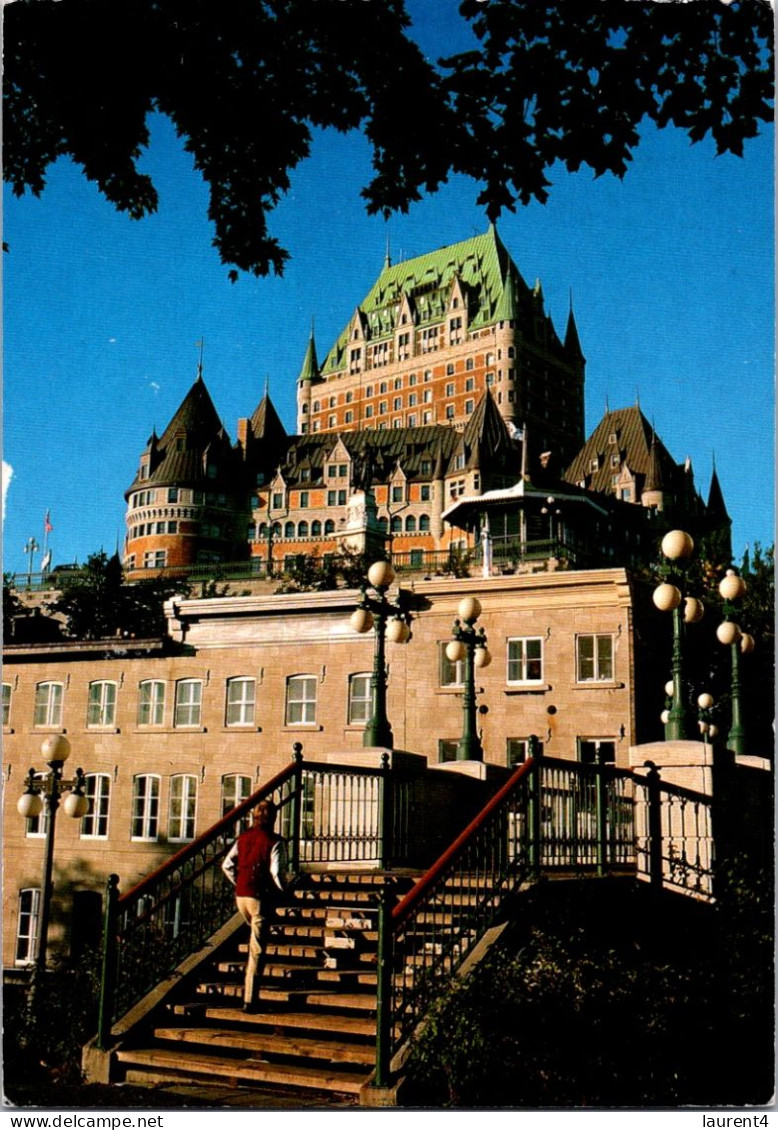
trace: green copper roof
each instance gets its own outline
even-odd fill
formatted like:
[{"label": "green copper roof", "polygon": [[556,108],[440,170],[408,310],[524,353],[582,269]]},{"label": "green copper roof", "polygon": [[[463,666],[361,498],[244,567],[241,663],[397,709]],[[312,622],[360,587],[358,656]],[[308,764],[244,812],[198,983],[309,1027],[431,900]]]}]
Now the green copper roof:
[{"label": "green copper roof", "polygon": [[318,379],[319,375],[319,370],[314,337],[312,330],[309,340],[298,381],[312,381]]},{"label": "green copper roof", "polygon": [[[468,302],[469,327],[473,329],[490,325],[499,320],[498,311],[501,306],[516,307],[518,287],[526,287],[492,224],[487,233],[393,265],[385,265],[372,287],[359,305],[367,335],[372,342],[394,334],[401,298],[406,294],[412,304],[416,326],[441,322],[446,316],[451,289],[455,276],[461,280]],[[345,364],[351,323],[348,324],[329,353],[321,369],[322,376],[341,370]]]}]

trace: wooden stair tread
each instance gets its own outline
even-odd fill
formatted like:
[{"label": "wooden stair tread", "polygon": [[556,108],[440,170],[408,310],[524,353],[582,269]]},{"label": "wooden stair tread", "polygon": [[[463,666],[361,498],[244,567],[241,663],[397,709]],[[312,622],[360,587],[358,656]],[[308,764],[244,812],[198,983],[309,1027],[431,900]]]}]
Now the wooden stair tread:
[{"label": "wooden stair tread", "polygon": [[208,1020],[228,1021],[245,1025],[255,1025],[259,1023],[282,1027],[318,1030],[371,1037],[375,1037],[376,1025],[375,1018],[337,1014],[326,1014],[310,1012],[265,1011],[255,1014],[245,1014],[240,1009],[230,1008],[207,1007],[203,1013]]},{"label": "wooden stair tread", "polygon": [[179,1076],[194,1074],[216,1076],[238,1082],[245,1081],[282,1084],[291,1087],[299,1087],[356,1094],[360,1091],[369,1072],[363,1071],[351,1073],[322,1068],[273,1064],[205,1054],[185,1053],[180,1049],[170,1050],[159,1048],[137,1048],[117,1051],[117,1058],[121,1063],[158,1069],[163,1068]]},{"label": "wooden stair tread", "polygon": [[[201,1028],[172,1027],[154,1029],[154,1039],[191,1044],[206,1044],[216,1049],[223,1047],[240,1049],[250,1053],[263,1052],[292,1057],[300,1057],[327,1062],[346,1062],[372,1066],[375,1061],[375,1049],[367,1045],[264,1032],[254,1029],[250,1031],[227,1028]],[[257,1020],[267,1023],[262,1014],[255,1014]]]}]

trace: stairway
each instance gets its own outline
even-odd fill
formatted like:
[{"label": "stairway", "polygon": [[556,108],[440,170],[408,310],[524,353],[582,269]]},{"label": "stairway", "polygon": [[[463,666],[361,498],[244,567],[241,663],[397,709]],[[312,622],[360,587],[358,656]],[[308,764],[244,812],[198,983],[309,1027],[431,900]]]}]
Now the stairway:
[{"label": "stairway", "polygon": [[[375,1066],[377,901],[384,878],[372,872],[315,872],[280,911],[271,931],[261,991],[261,1012],[249,1015],[242,1011],[243,974],[247,947],[247,929],[242,926],[193,982],[183,986],[151,1023],[115,1054],[121,1079],[129,1083],[154,1084],[194,1082],[278,1090],[324,1101],[328,1098],[357,1102],[359,1093]],[[408,876],[392,885],[393,894],[399,899],[413,881]]]}]

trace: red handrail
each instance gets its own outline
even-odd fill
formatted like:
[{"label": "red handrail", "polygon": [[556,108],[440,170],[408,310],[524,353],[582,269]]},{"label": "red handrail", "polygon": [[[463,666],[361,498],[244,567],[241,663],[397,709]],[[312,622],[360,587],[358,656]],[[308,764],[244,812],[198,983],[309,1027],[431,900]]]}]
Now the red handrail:
[{"label": "red handrail", "polygon": [[529,773],[535,761],[531,758],[519,766],[508,780],[422,877],[393,909],[391,919],[394,933],[410,914],[416,905],[436,882],[441,874],[466,846],[470,839],[502,803],[525,775]]},{"label": "red handrail", "polygon": [[293,775],[297,768],[297,763],[291,763],[257,790],[248,798],[239,805],[232,809],[223,817],[198,837],[171,856],[119,898],[117,905],[120,909],[122,904],[141,893],[145,887],[151,885],[168,869],[173,870],[190,856],[195,854],[213,838],[253,809],[262,796],[272,792],[283,784]]}]

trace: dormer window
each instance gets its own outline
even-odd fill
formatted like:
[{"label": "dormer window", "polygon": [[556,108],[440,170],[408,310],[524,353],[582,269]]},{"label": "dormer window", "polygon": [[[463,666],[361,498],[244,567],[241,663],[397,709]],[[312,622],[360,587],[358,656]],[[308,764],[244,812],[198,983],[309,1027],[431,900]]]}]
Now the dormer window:
[{"label": "dormer window", "polygon": [[186,440],[185,436],[176,437],[175,444],[175,451],[180,453],[186,451]]},{"label": "dormer window", "polygon": [[609,433],[608,439],[608,443],[614,445],[618,442],[618,438],[616,433]]},{"label": "dormer window", "polygon": [[595,472],[599,469],[599,458],[595,458],[590,461],[590,471]]},{"label": "dormer window", "polygon": [[147,479],[149,474],[149,468],[147,462],[143,462],[140,464],[138,476],[140,480]]}]

